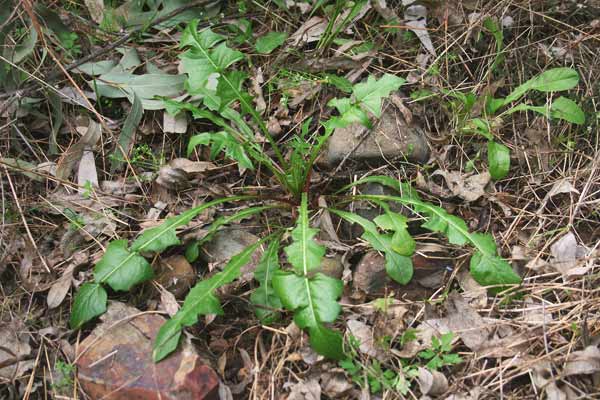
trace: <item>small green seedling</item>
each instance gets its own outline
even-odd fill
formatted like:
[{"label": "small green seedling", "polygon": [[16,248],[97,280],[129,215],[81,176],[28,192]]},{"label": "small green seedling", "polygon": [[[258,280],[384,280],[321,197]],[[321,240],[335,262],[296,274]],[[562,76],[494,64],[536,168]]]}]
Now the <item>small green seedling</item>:
[{"label": "small green seedling", "polygon": [[462,358],[457,354],[451,353],[452,349],[452,343],[454,336],[453,332],[449,332],[442,335],[439,339],[435,336],[432,337],[432,345],[430,349],[419,352],[418,356],[427,362],[426,367],[432,370],[438,370],[445,366],[450,366],[462,363]]}]

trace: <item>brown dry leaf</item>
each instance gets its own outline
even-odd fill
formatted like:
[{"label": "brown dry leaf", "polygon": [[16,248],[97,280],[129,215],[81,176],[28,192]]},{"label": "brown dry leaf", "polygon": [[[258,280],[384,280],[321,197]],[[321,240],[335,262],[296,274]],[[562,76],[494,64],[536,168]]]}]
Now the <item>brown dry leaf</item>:
[{"label": "brown dry leaf", "polygon": [[177,158],[169,161],[169,166],[173,168],[180,169],[189,174],[197,174],[202,173],[218,167],[214,163],[206,161],[192,161],[188,159],[184,158]]},{"label": "brown dry leaf", "polygon": [[551,253],[553,257],[552,261],[549,265],[552,267],[563,275],[563,277],[578,276],[585,274],[592,266],[591,264],[585,265],[580,265],[580,260],[588,255],[588,249],[584,246],[578,244],[575,236],[572,232],[568,232],[551,246]]},{"label": "brown dry leaf", "polygon": [[563,179],[554,183],[552,187],[548,193],[544,197],[539,208],[536,212],[537,215],[541,215],[546,205],[551,198],[556,195],[562,193],[574,193],[579,194],[578,190],[574,188],[570,181],[567,179]]},{"label": "brown dry leaf", "polygon": [[448,390],[448,382],[444,374],[438,371],[434,370],[429,370],[420,366],[418,369],[418,381],[420,389],[423,395],[429,395],[436,396],[442,394]]},{"label": "brown dry leaf", "polygon": [[13,381],[15,379],[19,378],[26,372],[32,368],[35,360],[27,359],[31,352],[31,347],[29,344],[29,336],[26,332],[26,328],[20,323],[14,322],[12,323],[4,323],[0,329],[0,367],[0,383],[3,380]]},{"label": "brown dry leaf", "polygon": [[321,376],[321,380],[322,388],[323,392],[332,399],[336,399],[341,397],[345,395],[352,390],[353,390],[354,386],[346,377],[343,373],[327,372]]},{"label": "brown dry leaf", "polygon": [[476,310],[472,308],[458,292],[452,292],[449,296],[446,305],[448,311],[447,322],[451,331],[459,335],[465,345],[474,351],[479,351],[488,343],[491,332],[483,318],[478,314]]},{"label": "brown dry leaf", "polygon": [[83,0],[94,22],[100,24],[103,19],[105,6],[104,5],[104,0]]},{"label": "brown dry leaf", "polygon": [[319,40],[325,31],[327,27],[327,20],[321,17],[314,16],[309,19],[295,32],[289,37],[291,44],[295,47],[305,43],[311,43]]},{"label": "brown dry leaf", "polygon": [[68,180],[68,179],[76,164],[82,157],[85,150],[90,150],[96,145],[102,134],[101,125],[91,120],[90,121],[87,129],[79,141],[67,149],[60,158],[57,164],[56,177],[62,180]]},{"label": "brown dry leaf", "polygon": [[462,296],[472,305],[476,306],[478,308],[485,308],[488,302],[487,289],[476,282],[469,271],[465,270],[461,270],[458,275],[458,280],[459,284],[463,290]]},{"label": "brown dry leaf", "polygon": [[188,123],[187,114],[182,112],[174,116],[165,111],[163,114],[163,132],[168,133],[178,133],[182,134],[187,132]]},{"label": "brown dry leaf", "polygon": [[162,309],[166,311],[169,316],[172,317],[178,312],[180,307],[174,294],[163,288],[160,288],[160,305]]},{"label": "brown dry leaf", "polygon": [[425,6],[421,5],[413,5],[406,8],[404,14],[404,22],[409,28],[418,38],[427,51],[436,58],[436,52],[428,32],[427,29],[427,10]]},{"label": "brown dry leaf", "polygon": [[[438,170],[431,174],[434,176],[438,175],[444,177],[452,196],[456,196],[461,198],[468,202],[473,202],[485,195],[485,188],[491,179],[489,172],[485,172],[480,174],[462,174],[457,171],[450,171]],[[445,197],[450,197],[447,193]]]},{"label": "brown dry leaf", "polygon": [[318,380],[314,379],[310,379],[310,380],[299,382],[293,385],[287,400],[321,400],[321,388]]},{"label": "brown dry leaf", "polygon": [[351,335],[357,339],[359,343],[359,351],[362,353],[372,357],[379,358],[384,355],[381,350],[376,347],[374,335],[373,328],[363,322],[356,320],[351,319],[347,321],[347,327],[350,335]]},{"label": "brown dry leaf", "polygon": [[576,351],[570,354],[567,359],[564,366],[563,375],[567,376],[585,374],[592,374],[600,371],[600,349],[596,346],[591,345],[580,351]]},{"label": "brown dry leaf", "polygon": [[84,150],[82,157],[79,163],[77,178],[77,183],[79,186],[78,190],[80,193],[84,193],[88,192],[88,188],[86,186],[91,184],[92,186],[96,188],[99,186],[97,173],[93,151],[89,150]]},{"label": "brown dry leaf", "polygon": [[87,262],[89,257],[87,253],[81,252],[73,254],[73,259],[71,262],[63,272],[61,276],[51,287],[47,296],[47,303],[49,310],[57,307],[62,303],[68,292],[71,286],[72,281],[75,268]]},{"label": "brown dry leaf", "polygon": [[262,68],[259,67],[254,70],[254,74],[251,76],[250,80],[251,82],[250,91],[253,96],[253,100],[256,106],[256,110],[262,115],[266,109],[267,105],[264,98],[262,88],[261,86],[264,82],[264,78]]}]

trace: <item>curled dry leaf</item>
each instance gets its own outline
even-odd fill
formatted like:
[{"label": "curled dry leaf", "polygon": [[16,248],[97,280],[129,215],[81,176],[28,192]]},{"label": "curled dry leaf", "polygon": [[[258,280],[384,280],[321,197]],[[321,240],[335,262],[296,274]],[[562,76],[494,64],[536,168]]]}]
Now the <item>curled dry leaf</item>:
[{"label": "curled dry leaf", "polygon": [[369,356],[374,357],[379,359],[383,354],[380,349],[376,348],[375,340],[374,335],[373,328],[366,324],[360,321],[351,319],[347,321],[348,330],[351,335],[358,340],[359,344],[359,350],[360,352]]},{"label": "curled dry leaf", "polygon": [[564,366],[563,375],[567,376],[585,374],[592,374],[600,371],[600,349],[596,346],[591,345],[580,351],[576,351],[570,354],[567,359]]},{"label": "curled dry leaf", "polygon": [[553,257],[551,264],[551,266],[565,277],[583,275],[591,268],[591,265],[580,265],[580,260],[588,255],[588,249],[581,245],[579,245],[575,236],[572,232],[568,232],[551,246],[551,253]]},{"label": "curled dry leaf", "polygon": [[568,179],[561,179],[553,184],[552,188],[550,190],[544,197],[541,202],[541,204],[539,208],[536,212],[537,215],[541,215],[549,200],[553,197],[559,194],[564,193],[574,193],[578,194],[579,192],[571,183]]},{"label": "curled dry leaf", "polygon": [[[451,195],[459,197],[469,202],[475,201],[484,195],[485,195],[485,188],[491,179],[489,172],[485,172],[480,174],[462,174],[456,171],[452,171],[437,170],[431,175],[434,176],[438,175],[443,177],[450,191]],[[445,197],[450,197],[447,193]]]},{"label": "curled dry leaf", "polygon": [[63,272],[61,276],[51,287],[47,296],[47,304],[50,309],[56,308],[62,303],[68,292],[71,286],[73,275],[75,268],[87,262],[88,260],[88,254],[81,252],[73,254],[73,259],[72,261]]},{"label": "curled dry leaf", "polygon": [[31,351],[31,347],[29,343],[29,336],[26,332],[26,328],[20,323],[12,322],[14,323],[3,323],[0,329],[0,365],[0,381],[5,380],[12,381],[20,377],[34,366],[34,361],[29,359]]},{"label": "curled dry leaf", "polygon": [[289,39],[293,46],[298,46],[305,43],[311,43],[319,40],[325,31],[327,27],[327,22],[323,17],[313,16],[306,21],[298,30],[291,35]]},{"label": "curled dry leaf", "polygon": [[287,400],[321,400],[321,387],[317,379],[311,379],[310,380],[299,382],[293,385]]},{"label": "curled dry leaf", "polygon": [[423,395],[429,395],[436,396],[442,394],[448,390],[448,383],[447,379],[444,374],[438,371],[434,370],[429,370],[423,367],[419,367],[418,372],[418,381],[420,389]]},{"label": "curled dry leaf", "polygon": [[436,56],[436,52],[427,30],[427,10],[425,6],[421,5],[413,5],[406,8],[404,15],[405,24],[409,27],[412,32],[414,32],[425,48],[431,55]]},{"label": "curled dry leaf", "polygon": [[179,113],[178,115],[174,116],[170,114],[165,111],[163,114],[163,132],[168,133],[178,133],[182,134],[187,132],[188,122],[186,113]]}]

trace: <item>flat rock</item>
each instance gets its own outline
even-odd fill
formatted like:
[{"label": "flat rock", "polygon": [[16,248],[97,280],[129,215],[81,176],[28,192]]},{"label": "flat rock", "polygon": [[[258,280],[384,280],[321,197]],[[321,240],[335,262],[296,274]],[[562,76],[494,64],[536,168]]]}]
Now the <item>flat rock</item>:
[{"label": "flat rock", "polygon": [[134,308],[118,302],[110,302],[107,313],[102,317],[102,321],[78,347],[77,375],[82,388],[91,399],[122,400],[189,400],[218,399],[219,378],[212,368],[202,359],[197,351],[190,343],[185,341],[176,352],[157,364],[152,361],[152,345],[159,329],[166,320],[157,314],[144,314]]},{"label": "flat rock", "polygon": [[[211,240],[202,246],[200,254],[201,259],[207,263],[214,264],[224,264],[232,257],[244,250],[248,246],[255,243],[260,239],[256,236],[244,230],[238,229],[224,229],[215,233]],[[253,279],[253,273],[259,261],[262,252],[258,249],[252,256],[252,261],[241,269],[241,281],[244,282]],[[225,265],[218,265],[221,267]]]},{"label": "flat rock", "polygon": [[[408,125],[405,121],[400,112],[396,110],[394,106],[388,104],[379,121],[375,123],[374,128],[369,132],[361,125],[356,123],[344,128],[339,128],[334,131],[328,142],[326,150],[319,163],[324,169],[333,169],[356,147],[355,151],[348,157],[348,161],[370,166],[380,166],[397,160],[424,163],[429,159],[429,147],[423,130],[415,125]],[[366,133],[367,137],[360,143]]]},{"label": "flat rock", "polygon": [[156,281],[177,298],[180,299],[187,293],[196,280],[196,274],[194,269],[183,255],[174,255],[162,260],[159,264]]}]

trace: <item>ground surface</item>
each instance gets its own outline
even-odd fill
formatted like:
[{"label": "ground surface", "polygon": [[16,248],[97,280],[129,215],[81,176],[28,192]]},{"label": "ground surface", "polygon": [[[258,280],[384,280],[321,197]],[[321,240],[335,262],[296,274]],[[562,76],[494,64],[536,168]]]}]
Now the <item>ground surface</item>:
[{"label": "ground surface", "polygon": [[[372,173],[411,183],[425,199],[466,220],[469,230],[493,234],[500,253],[523,280],[508,296],[481,287],[467,272],[472,252],[413,224],[419,217],[411,215],[410,231],[416,241],[415,278],[404,287],[376,274],[384,260],[369,250],[352,229],[336,220],[324,227],[322,212],[312,222],[330,235],[322,238],[329,258],[339,258],[344,288],[341,313],[334,325],[352,345],[346,360],[334,363],[317,355],[287,312],[280,321],[262,325],[254,314],[249,294],[256,285],[251,279],[224,287],[219,293],[226,314],[202,319],[187,331],[198,351],[207,357],[223,382],[222,398],[291,399],[346,398],[559,399],[600,398],[600,298],[598,272],[600,164],[600,4],[596,1],[417,2],[418,9],[396,1],[348,2],[324,1],[274,1],[229,1],[195,7],[182,1],[103,2],[47,1],[44,8],[5,0],[0,1],[0,40],[3,45],[0,78],[0,399],[41,398],[86,398],[72,364],[79,344],[96,327],[95,320],[74,331],[69,325],[76,291],[83,283],[93,281],[93,269],[111,239],[134,239],[140,231],[211,199],[251,191],[289,202],[268,171],[239,168],[235,160],[199,148],[188,157],[186,151],[191,134],[217,130],[206,120],[167,116],[157,96],[175,97],[184,92],[179,43],[184,26],[193,19],[227,37],[227,44],[245,55],[236,68],[247,73],[253,103],[279,144],[293,140],[309,116],[311,133],[336,110],[326,105],[332,97],[345,97],[336,76],[358,82],[388,73],[408,80],[390,101],[403,119],[421,127],[429,159],[392,161],[383,156],[367,167],[348,158],[339,169],[318,163],[310,177],[311,205],[317,206],[316,193],[326,193]],[[531,92],[520,102],[540,106],[562,95],[578,103],[586,118],[578,125],[527,110],[490,118],[493,140],[510,148],[511,165],[506,177],[490,180],[487,139],[464,128],[467,120],[487,116],[480,99],[466,106],[459,95],[503,97],[535,75],[556,67],[570,67],[580,75],[578,85],[563,93]],[[196,280],[213,275],[222,259],[206,257],[186,265],[183,244],[147,259],[158,272],[162,265],[182,265],[175,286],[163,276],[126,292],[109,291],[109,298],[146,311],[173,312]],[[289,223],[295,212],[283,218],[266,211],[227,225],[230,229],[260,236],[261,227]],[[184,243],[200,237],[210,222],[235,210],[230,204],[200,214],[185,231]],[[104,86],[101,61],[119,63],[128,75],[121,90]],[[132,75],[156,74],[136,87],[143,104],[133,104]],[[343,28],[327,30],[327,23],[341,14]],[[425,367],[434,355],[443,361],[441,365]],[[256,138],[268,153],[271,147],[259,133]],[[285,36],[265,38],[269,32],[285,32]],[[441,344],[430,338],[445,333]],[[376,205],[354,204],[371,209]]]}]

